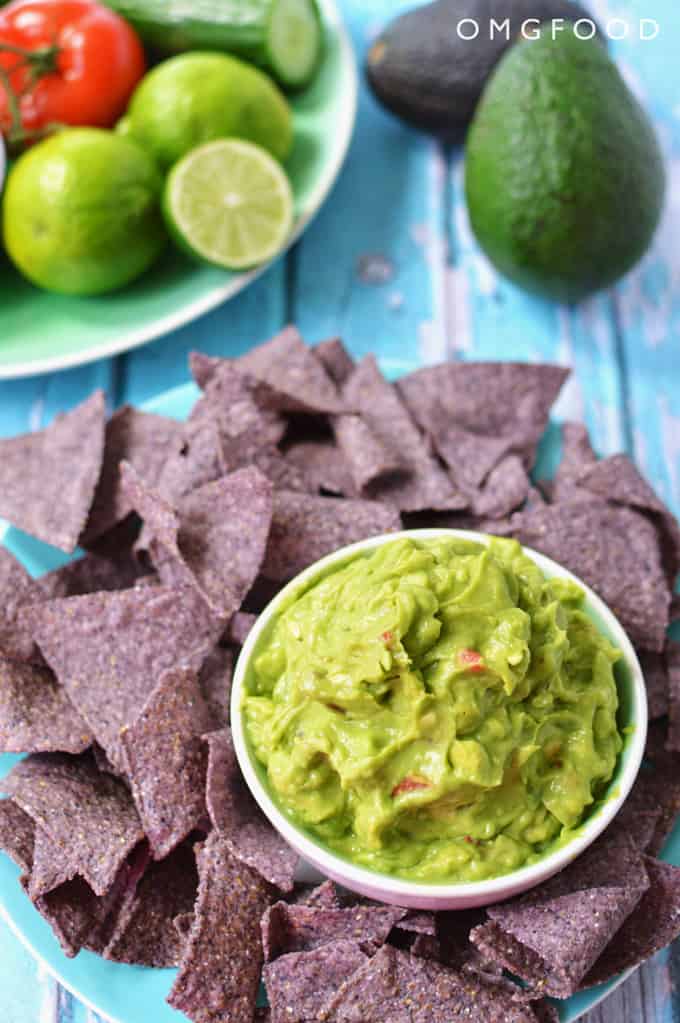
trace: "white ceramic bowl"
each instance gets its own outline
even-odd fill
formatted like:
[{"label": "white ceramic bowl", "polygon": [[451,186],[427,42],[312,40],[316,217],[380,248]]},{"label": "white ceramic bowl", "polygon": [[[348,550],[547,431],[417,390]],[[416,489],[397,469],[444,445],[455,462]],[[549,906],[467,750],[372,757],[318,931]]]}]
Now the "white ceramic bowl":
[{"label": "white ceramic bowl", "polygon": [[257,650],[263,631],[294,591],[305,588],[334,564],[345,561],[353,555],[405,537],[423,540],[444,537],[472,540],[486,545],[491,537],[484,534],[460,530],[430,529],[409,531],[376,537],[342,549],[312,565],[284,588],[262,613],[246,641],[235,670],[231,712],[232,730],[237,755],[246,782],[259,805],[272,824],[305,861],[321,873],[353,891],[380,901],[405,907],[437,910],[470,908],[493,904],[530,889],[564,868],[589,846],[612,821],[628,795],[637,775],[643,757],[647,730],[647,705],[645,683],[638,659],[628,637],[614,615],[598,596],[579,579],[555,562],[528,548],[523,549],[548,578],[559,577],[574,580],[585,591],[585,611],[624,656],[615,669],[624,725],[635,725],[627,737],[616,770],[600,808],[583,826],[571,842],[534,864],[496,878],[472,883],[431,884],[411,881],[376,872],[349,862],[303,832],[284,814],[272,797],[246,739],[242,711],[248,665]]}]

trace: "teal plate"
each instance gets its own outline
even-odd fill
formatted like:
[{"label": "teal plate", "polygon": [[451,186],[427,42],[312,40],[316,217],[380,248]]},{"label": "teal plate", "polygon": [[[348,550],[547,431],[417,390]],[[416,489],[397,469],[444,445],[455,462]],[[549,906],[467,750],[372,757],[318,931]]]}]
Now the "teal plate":
[{"label": "teal plate", "polygon": [[[163,259],[134,285],[110,295],[88,299],[63,297],[40,291],[22,278],[0,253],[0,379],[15,378],[64,369],[111,356],[140,345],[182,326],[235,295],[267,269],[267,265],[247,273],[236,274],[194,263],[169,247]],[[293,100],[295,145],[287,166],[295,196],[296,226],[289,244],[299,237],[328,196],[344,162],[356,119],[358,76],[352,45],[334,0],[320,0],[326,22],[327,47],[322,67],[312,86]]]},{"label": "teal plate", "polygon": [[[64,956],[48,925],[37,912],[17,882],[19,871],[6,857],[0,856],[0,911],[15,934],[56,979],[87,1006],[114,1023],[178,1023],[187,1018],[168,1006],[165,1000],[174,979],[175,971],[145,969],[110,963],[91,953],[83,952],[73,960]],[[23,563],[32,574],[38,576],[67,561],[68,557],[10,527],[5,534],[3,542]],[[558,1003],[561,1023],[572,1023],[595,1006],[626,978],[627,974],[613,981]],[[190,384],[168,391],[145,406],[150,410],[179,419],[185,419],[199,393],[195,385]],[[680,823],[663,850],[662,858],[680,866]],[[19,758],[0,754],[0,778],[5,775]],[[414,366],[383,363],[383,369],[396,377]],[[554,452],[542,451],[540,460],[549,462]]]}]

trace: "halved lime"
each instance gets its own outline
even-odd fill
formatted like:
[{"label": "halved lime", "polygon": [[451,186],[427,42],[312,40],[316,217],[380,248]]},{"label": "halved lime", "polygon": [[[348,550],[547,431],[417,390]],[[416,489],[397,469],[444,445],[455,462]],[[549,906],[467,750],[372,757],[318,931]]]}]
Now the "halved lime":
[{"label": "halved lime", "polygon": [[279,252],[289,237],[293,224],[293,196],[289,180],[278,162],[259,146],[237,139],[223,139],[207,143],[193,150],[175,165],[167,179],[163,206],[169,229],[180,245],[203,260],[231,270],[243,270],[264,263]]}]

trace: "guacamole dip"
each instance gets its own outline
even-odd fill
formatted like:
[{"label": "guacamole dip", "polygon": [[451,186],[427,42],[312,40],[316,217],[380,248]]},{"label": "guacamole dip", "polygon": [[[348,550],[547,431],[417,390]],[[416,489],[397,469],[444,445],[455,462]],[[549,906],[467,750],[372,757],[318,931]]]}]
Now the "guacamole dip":
[{"label": "guacamole dip", "polygon": [[421,541],[402,537],[352,559],[292,598],[264,634],[248,680],[244,708],[247,734],[277,802],[289,816],[332,850],[365,867],[420,881],[473,881],[500,875],[532,862],[568,840],[613,773],[622,742],[616,720],[618,702],[613,667],[619,655],[582,610],[582,590],[566,580],[547,580],[514,540],[493,539],[488,547],[454,538]]}]

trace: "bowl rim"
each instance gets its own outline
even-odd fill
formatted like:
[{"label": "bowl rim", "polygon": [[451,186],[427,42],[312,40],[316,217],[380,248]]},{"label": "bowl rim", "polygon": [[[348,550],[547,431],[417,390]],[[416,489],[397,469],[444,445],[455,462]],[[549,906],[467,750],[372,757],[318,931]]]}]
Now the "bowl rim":
[{"label": "bowl rim", "polygon": [[548,577],[564,578],[575,582],[585,593],[586,603],[603,621],[621,652],[628,669],[632,700],[631,715],[635,728],[609,786],[616,784],[618,793],[609,797],[592,819],[583,824],[573,839],[535,863],[493,878],[474,882],[429,883],[400,878],[352,863],[308,836],[289,819],[278,806],[259,777],[246,737],[242,709],[247,668],[263,632],[282,605],[296,591],[302,589],[333,565],[350,560],[355,555],[403,538],[423,540],[447,537],[474,541],[487,546],[495,534],[460,529],[430,528],[406,530],[380,535],[343,547],[315,562],[287,583],[263,610],[245,641],[234,670],[231,700],[231,728],[236,755],[248,788],[269,821],[288,843],[304,858],[329,876],[353,889],[380,893],[387,900],[423,898],[433,901],[461,899],[461,905],[490,904],[535,886],[565,868],[601,835],[621,809],[635,782],[643,759],[647,735],[648,709],[644,676],[631,640],[612,611],[592,589],[568,569],[537,551],[522,545],[522,549]]}]

